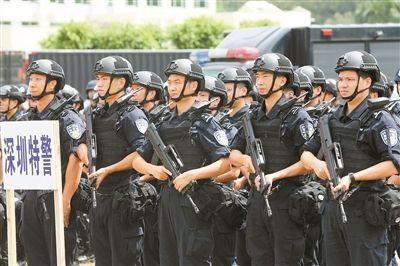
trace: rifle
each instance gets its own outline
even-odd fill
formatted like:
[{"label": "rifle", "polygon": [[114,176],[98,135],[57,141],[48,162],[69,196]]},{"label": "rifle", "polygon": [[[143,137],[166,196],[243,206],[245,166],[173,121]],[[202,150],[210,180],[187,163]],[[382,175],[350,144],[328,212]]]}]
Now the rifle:
[{"label": "rifle", "polygon": [[[341,149],[340,143],[331,141],[332,139],[329,127],[329,116],[325,115],[320,118],[318,124],[321,142],[321,147],[322,153],[326,162],[331,181],[335,187],[339,184],[341,175],[344,168],[344,164]],[[339,195],[333,196],[338,199],[339,204],[343,223],[347,223],[347,217],[343,205],[343,201],[341,196],[339,192]]]},{"label": "rifle", "polygon": [[327,102],[324,102],[320,104],[320,105],[316,107],[315,112],[318,116],[319,117],[323,116],[325,114],[329,111],[331,104],[336,98],[337,97],[333,97],[332,99]]},{"label": "rifle", "polygon": [[72,95],[70,98],[57,102],[49,107],[49,108],[51,111],[48,117],[47,116],[47,120],[51,120],[58,119],[58,118],[61,113],[65,108],[66,105],[70,104],[72,100],[76,95]]},{"label": "rifle", "polygon": [[[88,150],[88,161],[89,159],[88,172],[89,174],[94,173],[96,170],[97,147],[97,143],[95,134],[93,132],[93,125],[92,123],[93,119],[92,108],[90,105],[86,111],[85,110],[86,132],[86,143]],[[96,177],[95,177],[90,185],[92,188],[92,200],[93,208],[96,208],[97,204],[96,197]]]},{"label": "rifle", "polygon": [[372,99],[368,99],[367,104],[369,109],[374,110],[385,108],[387,108],[390,112],[394,107],[396,102],[400,101],[400,97],[397,97],[389,99],[390,98],[384,97],[380,97],[378,98]]},{"label": "rifle", "polygon": [[244,132],[246,139],[246,149],[250,156],[251,157],[252,163],[255,169],[255,174],[260,177],[260,191],[262,195],[264,195],[267,211],[268,218],[272,216],[272,211],[268,199],[269,187],[267,191],[267,186],[265,182],[263,169],[265,168],[265,158],[261,140],[255,137],[253,129],[251,122],[251,116],[248,111],[242,118],[242,124]]},{"label": "rifle", "polygon": [[[306,92],[298,96],[294,97],[291,98],[283,103],[279,104],[278,106],[281,111],[286,110],[292,107],[296,104],[299,99],[308,94],[308,92]],[[305,106],[304,104],[303,107]]]},{"label": "rifle", "polygon": [[127,93],[123,95],[119,98],[117,99],[117,103],[119,104],[124,103],[130,100],[130,98],[138,92],[142,90],[143,89],[145,88],[141,87],[135,90],[132,90]]},{"label": "rifle", "polygon": [[159,105],[152,110],[150,111],[149,116],[149,122],[152,123],[157,122],[160,118],[161,116],[165,114],[166,109],[172,104],[170,103],[166,105],[162,104]]},{"label": "rifle", "polygon": [[[166,146],[159,135],[155,126],[153,123],[150,123],[145,133],[145,137],[151,142],[155,152],[157,156],[160,160],[163,166],[167,168],[171,173],[172,180],[179,176],[182,168],[183,168],[183,163],[174,145],[170,144]],[[187,196],[196,214],[197,214],[201,211],[199,209],[191,197],[187,192],[192,188],[196,181],[192,181],[192,183],[185,187],[181,192],[182,194]]]}]

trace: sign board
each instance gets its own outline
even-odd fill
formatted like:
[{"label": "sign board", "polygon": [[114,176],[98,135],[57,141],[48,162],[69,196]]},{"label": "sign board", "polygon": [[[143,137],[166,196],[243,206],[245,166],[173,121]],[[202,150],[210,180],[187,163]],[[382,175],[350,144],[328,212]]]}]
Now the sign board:
[{"label": "sign board", "polygon": [[56,180],[57,176],[56,169],[56,145],[55,140],[60,138],[55,136],[54,125],[57,121],[21,121],[19,122],[2,122],[0,126],[1,130],[2,158],[4,186],[5,189],[24,189],[35,190],[39,189],[48,190],[56,190]]},{"label": "sign board", "polygon": [[56,246],[57,265],[65,265],[65,255],[64,236],[62,192],[61,161],[59,127],[59,121],[13,121],[13,122],[0,122],[0,132],[1,168],[7,200],[7,213],[8,259],[9,265],[17,265],[16,256],[16,236],[15,219],[14,190],[53,190],[54,199]]}]

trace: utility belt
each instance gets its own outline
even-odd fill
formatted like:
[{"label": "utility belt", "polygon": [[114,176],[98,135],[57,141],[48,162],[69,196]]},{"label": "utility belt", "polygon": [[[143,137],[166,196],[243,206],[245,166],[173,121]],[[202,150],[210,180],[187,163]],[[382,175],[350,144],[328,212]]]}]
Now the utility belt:
[{"label": "utility belt", "polygon": [[150,183],[142,182],[136,179],[131,182],[126,186],[120,187],[115,190],[112,195],[113,199],[112,202],[112,206],[113,212],[117,213],[118,216],[121,223],[126,225],[137,224],[137,222],[143,219],[145,214],[146,209],[151,208],[156,208],[158,196],[156,189]]}]

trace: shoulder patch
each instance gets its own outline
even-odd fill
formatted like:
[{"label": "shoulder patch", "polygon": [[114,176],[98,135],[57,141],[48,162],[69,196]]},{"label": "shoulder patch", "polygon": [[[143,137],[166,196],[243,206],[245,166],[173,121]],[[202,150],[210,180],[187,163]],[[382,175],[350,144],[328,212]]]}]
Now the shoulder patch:
[{"label": "shoulder patch", "polygon": [[218,130],[214,132],[214,136],[216,140],[219,144],[224,146],[228,146],[229,142],[228,143],[228,139],[224,130]]},{"label": "shoulder patch", "polygon": [[313,124],[309,122],[304,122],[306,123],[302,123],[299,127],[300,128],[300,132],[302,136],[305,140],[307,140],[312,136],[314,132],[314,128]]},{"label": "shoulder patch", "polygon": [[398,142],[398,135],[396,129],[392,128],[386,128],[388,129],[383,129],[380,133],[381,138],[384,143],[388,146],[390,147],[394,147]]},{"label": "shoulder patch", "polygon": [[81,128],[78,124],[74,123],[69,125],[66,127],[66,130],[69,136],[73,139],[78,140],[82,135],[84,131]]},{"label": "shoulder patch", "polygon": [[138,129],[140,133],[144,134],[146,131],[148,127],[148,123],[145,119],[141,118],[140,118],[135,121],[135,124]]}]

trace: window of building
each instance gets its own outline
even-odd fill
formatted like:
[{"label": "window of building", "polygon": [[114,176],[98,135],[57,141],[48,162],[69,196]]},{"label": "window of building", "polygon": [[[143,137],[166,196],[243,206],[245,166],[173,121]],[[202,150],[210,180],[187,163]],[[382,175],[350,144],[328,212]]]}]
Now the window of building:
[{"label": "window of building", "polygon": [[38,22],[34,21],[23,21],[21,24],[24,26],[34,26],[38,25]]},{"label": "window of building", "polygon": [[0,21],[0,25],[11,25],[11,21]]},{"label": "window of building", "polygon": [[171,6],[174,7],[185,7],[185,0],[171,0]]},{"label": "window of building", "polygon": [[206,0],[194,0],[194,7],[199,8],[204,8],[208,6],[208,1]]},{"label": "window of building", "polygon": [[88,0],[75,0],[75,3],[78,4],[88,4],[91,2]]},{"label": "window of building", "polygon": [[160,6],[161,4],[161,0],[147,0],[147,5],[150,6]]},{"label": "window of building", "polygon": [[64,0],[50,0],[50,2],[55,3],[64,3]]},{"label": "window of building", "polygon": [[126,5],[133,6],[137,6],[138,5],[138,1],[136,0],[126,0]]}]

